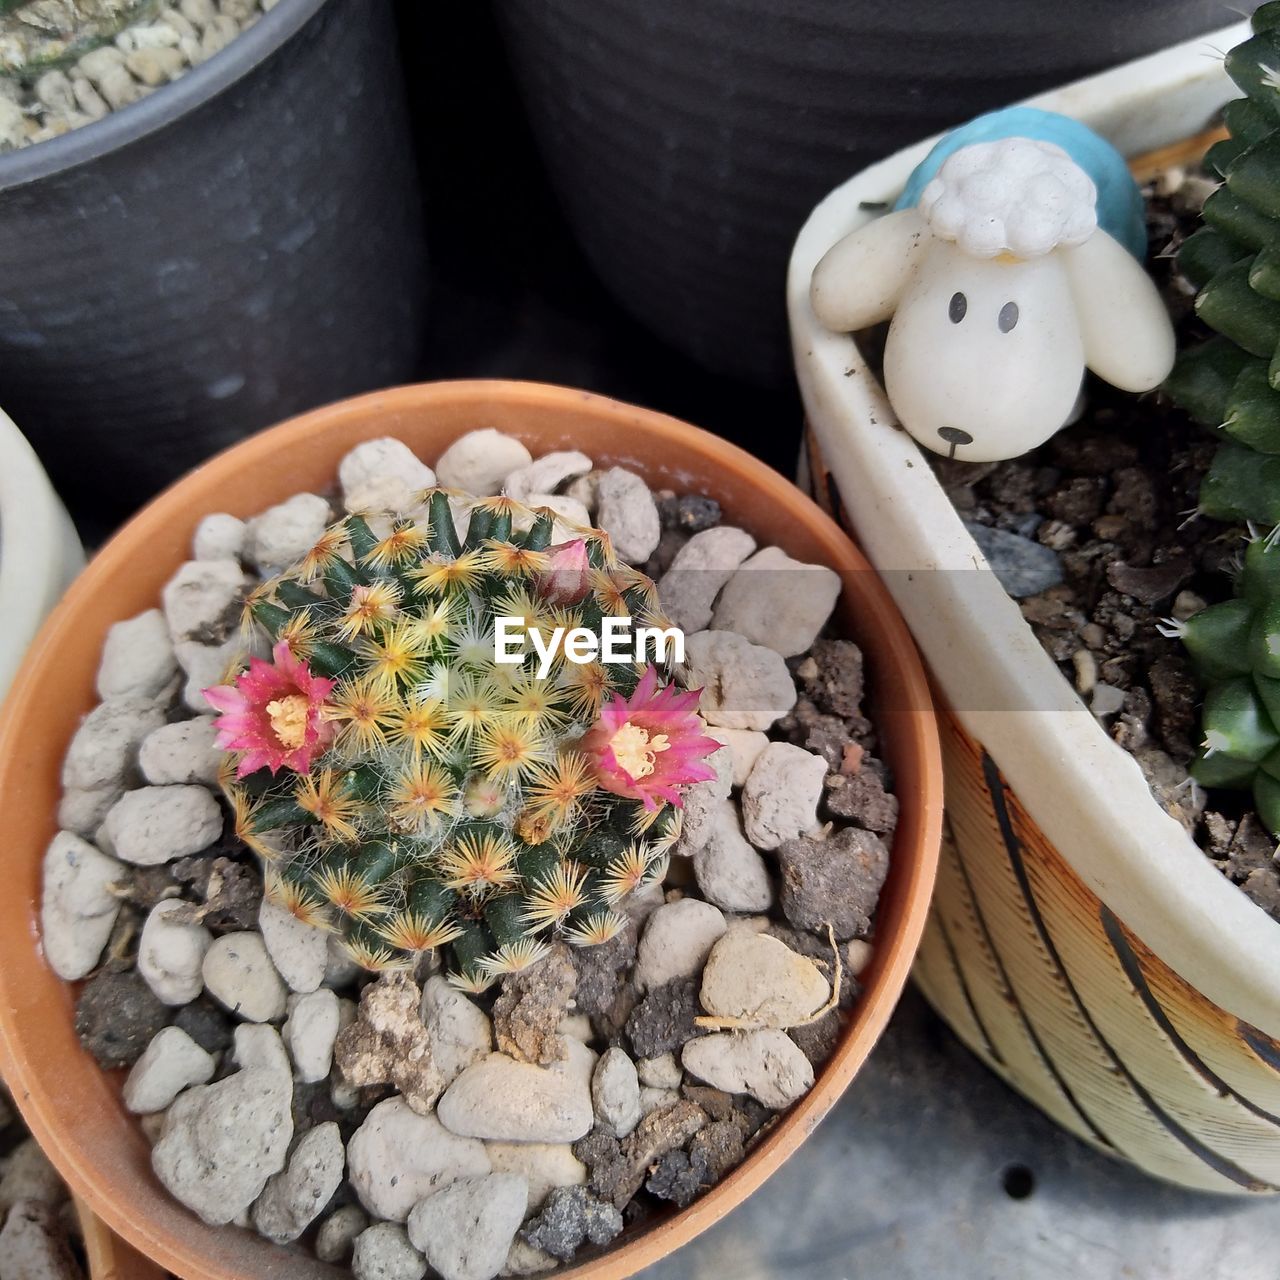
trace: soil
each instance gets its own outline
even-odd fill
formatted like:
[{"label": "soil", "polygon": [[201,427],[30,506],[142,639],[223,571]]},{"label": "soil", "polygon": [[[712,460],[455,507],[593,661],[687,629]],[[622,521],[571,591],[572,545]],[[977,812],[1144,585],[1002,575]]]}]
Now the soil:
[{"label": "soil", "polygon": [[[1244,529],[1195,515],[1199,485],[1217,447],[1216,438],[1159,394],[1131,397],[1091,377],[1082,419],[1030,454],[1000,463],[968,464],[931,457],[940,480],[965,520],[1030,538],[1057,553],[1063,582],[1017,602],[1038,639],[1110,734],[1141,766],[1158,803],[1181,823],[1220,870],[1280,921],[1280,877],[1274,841],[1253,812],[1248,792],[1204,791],[1187,774],[1197,748],[1200,690],[1181,644],[1161,633],[1161,620],[1182,619],[1232,594],[1230,574],[1242,555]],[[1202,174],[1174,170],[1146,190],[1151,269],[1176,321],[1180,348],[1208,335],[1192,312],[1194,289],[1178,271],[1173,257],[1179,243],[1199,227],[1200,206],[1215,184]]]}]

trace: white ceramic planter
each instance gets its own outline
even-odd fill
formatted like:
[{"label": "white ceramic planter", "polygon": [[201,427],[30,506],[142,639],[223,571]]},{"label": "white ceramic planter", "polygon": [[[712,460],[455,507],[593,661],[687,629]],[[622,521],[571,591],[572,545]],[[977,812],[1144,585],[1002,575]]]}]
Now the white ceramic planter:
[{"label": "white ceramic planter", "polygon": [[[810,424],[815,480],[847,508],[846,520],[906,616],[952,718],[944,747],[951,839],[916,977],[928,996],[965,1040],[1014,1085],[1087,1141],[1183,1185],[1233,1192],[1280,1190],[1280,927],[1221,875],[1178,825],[1157,806],[1136,763],[1107,736],[1059,673],[992,574],[912,439],[898,427],[882,389],[849,337],[828,332],[815,321],[807,297],[812,269],[830,246],[895,199],[933,138],[857,175],[818,205],[798,237],[789,270],[788,301],[797,371]],[[1129,157],[1170,146],[1204,129],[1218,108],[1238,94],[1223,72],[1221,53],[1249,34],[1244,23],[1032,100],[1035,105],[1075,116],[1106,135]]]},{"label": "white ceramic planter", "polygon": [[0,701],[4,696],[21,659],[42,621],[83,565],[85,556],[71,521],[32,448],[9,417],[0,412]]}]

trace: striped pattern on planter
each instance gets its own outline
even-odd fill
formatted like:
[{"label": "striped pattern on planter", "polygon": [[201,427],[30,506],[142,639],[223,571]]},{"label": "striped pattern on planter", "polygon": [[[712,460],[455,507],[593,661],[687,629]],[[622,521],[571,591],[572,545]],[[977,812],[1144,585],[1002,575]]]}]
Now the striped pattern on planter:
[{"label": "striped pattern on planter", "polygon": [[[1227,1193],[1275,1194],[1280,1188],[1280,1043],[1220,1008],[1175,973],[1078,876],[1023,809],[986,750],[962,729],[935,688],[943,750],[947,821],[937,888],[913,976],[926,998],[972,1051],[1057,1123],[1096,1148],[1182,1186]],[[851,527],[811,432],[807,455],[815,496],[847,528]]]}]

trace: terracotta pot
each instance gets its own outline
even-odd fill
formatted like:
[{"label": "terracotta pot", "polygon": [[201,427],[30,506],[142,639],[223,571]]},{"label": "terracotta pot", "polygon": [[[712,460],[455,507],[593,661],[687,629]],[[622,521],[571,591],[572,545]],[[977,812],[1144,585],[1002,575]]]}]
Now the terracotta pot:
[{"label": "terracotta pot", "polygon": [[53,833],[62,755],[80,717],[94,705],[93,680],[104,636],[110,624],[154,605],[165,582],[186,555],[195,525],[204,514],[222,509],[245,517],[301,489],[328,490],[342,455],[362,439],[390,434],[432,461],[457,437],[482,424],[519,435],[535,453],[581,445],[600,462],[635,466],[652,483],[708,493],[764,541],[777,542],[795,556],[832,565],[844,579],[839,625],[864,647],[873,676],[875,712],[903,806],[878,920],[878,941],[860,1000],[841,1044],[808,1095],[785,1115],[747,1161],[703,1199],[624,1239],[606,1254],[565,1274],[602,1280],[632,1275],[711,1225],[762,1183],[831,1108],[871,1050],[901,992],[922,930],[935,871],[941,821],[941,773],[936,728],[923,672],[906,628],[875,574],[837,526],[785,479],[733,446],[674,419],[574,390],[520,383],[462,382],[408,387],[353,399],[298,417],[213,459],[155,500],[102,550],[50,618],[16,682],[0,728],[0,793],[6,800],[6,893],[0,896],[0,1064],[32,1131],[78,1195],[118,1233],[152,1259],[189,1280],[313,1280],[328,1270],[239,1229],[207,1227],[168,1196],[151,1174],[148,1143],[120,1102],[118,1075],[106,1074],[80,1047],[72,1026],[73,989],[57,979],[40,957],[37,916],[41,856]]},{"label": "terracotta pot", "polygon": [[166,1272],[116,1235],[77,1196],[75,1206],[82,1234],[85,1254],[90,1280],[165,1280]]},{"label": "terracotta pot", "polygon": [[[792,260],[789,302],[798,373],[811,425],[814,477],[880,569],[920,643],[940,700],[949,828],[935,904],[916,969],[917,984],[959,1035],[996,1071],[1073,1134],[1155,1175],[1187,1187],[1224,1192],[1276,1193],[1280,1184],[1280,926],[1221,875],[1177,822],[1157,805],[1136,762],[1112,741],[1060,674],[993,575],[916,445],[897,425],[883,390],[853,342],[818,326],[808,302],[809,277],[826,248],[870,215],[867,202],[893,202],[932,139],[857,175],[818,206],[799,237]],[[1077,116],[1110,138],[1144,175],[1203,154],[1203,129],[1237,92],[1224,74],[1220,53],[1248,35],[1243,24],[1035,100],[1035,105]]]}]

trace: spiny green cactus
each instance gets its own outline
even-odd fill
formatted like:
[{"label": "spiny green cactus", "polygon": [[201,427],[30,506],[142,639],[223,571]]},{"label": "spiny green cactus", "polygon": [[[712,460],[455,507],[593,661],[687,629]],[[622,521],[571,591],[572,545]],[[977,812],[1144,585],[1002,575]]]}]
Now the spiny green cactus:
[{"label": "spiny green cactus", "polygon": [[71,63],[92,49],[108,42],[129,25],[145,20],[159,10],[161,0],[0,0],[0,75],[32,77],[45,70]]},{"label": "spiny green cactus", "polygon": [[1225,114],[1230,136],[1212,147],[1206,161],[1224,180],[1203,206],[1204,227],[1187,239],[1179,253],[1179,267],[1198,289],[1196,314],[1219,335],[1183,354],[1166,387],[1175,400],[1223,438],[1199,491],[1199,511],[1210,518],[1251,524],[1250,536],[1234,599],[1210,607],[1183,623],[1167,622],[1165,634],[1181,636],[1206,687],[1203,746],[1191,774],[1206,786],[1251,789],[1259,817],[1280,838],[1280,557],[1270,538],[1255,536],[1251,526],[1280,527],[1280,0],[1272,0],[1254,12],[1252,37],[1227,54],[1226,70],[1247,96],[1228,105]]},{"label": "spiny green cactus", "polygon": [[[333,525],[297,567],[256,590],[245,606],[246,635],[263,631],[273,644],[275,666],[258,660],[231,685],[207,691],[228,757],[222,780],[239,836],[265,860],[268,893],[302,920],[337,929],[355,960],[373,970],[408,965],[425,949],[451,944],[458,983],[473,991],[542,957],[549,929],[581,946],[606,941],[626,922],[616,909],[631,891],[660,878],[680,825],[677,786],[712,775],[698,760],[720,744],[697,735],[696,694],[657,688],[655,669],[637,661],[572,663],[560,649],[551,678],[538,679],[534,655],[514,666],[495,662],[494,620],[513,617],[549,636],[556,625],[601,634],[606,616],[664,625],[652,581],[615,560],[607,536],[595,530],[552,548],[553,512],[532,513],[506,497],[475,503],[465,539],[458,538],[446,490],[424,494],[424,521],[397,520],[381,538],[361,515]],[[629,765],[626,783],[611,783],[599,750],[602,720],[612,735],[608,762]],[[630,717],[623,724],[614,694],[629,699]]]}]

